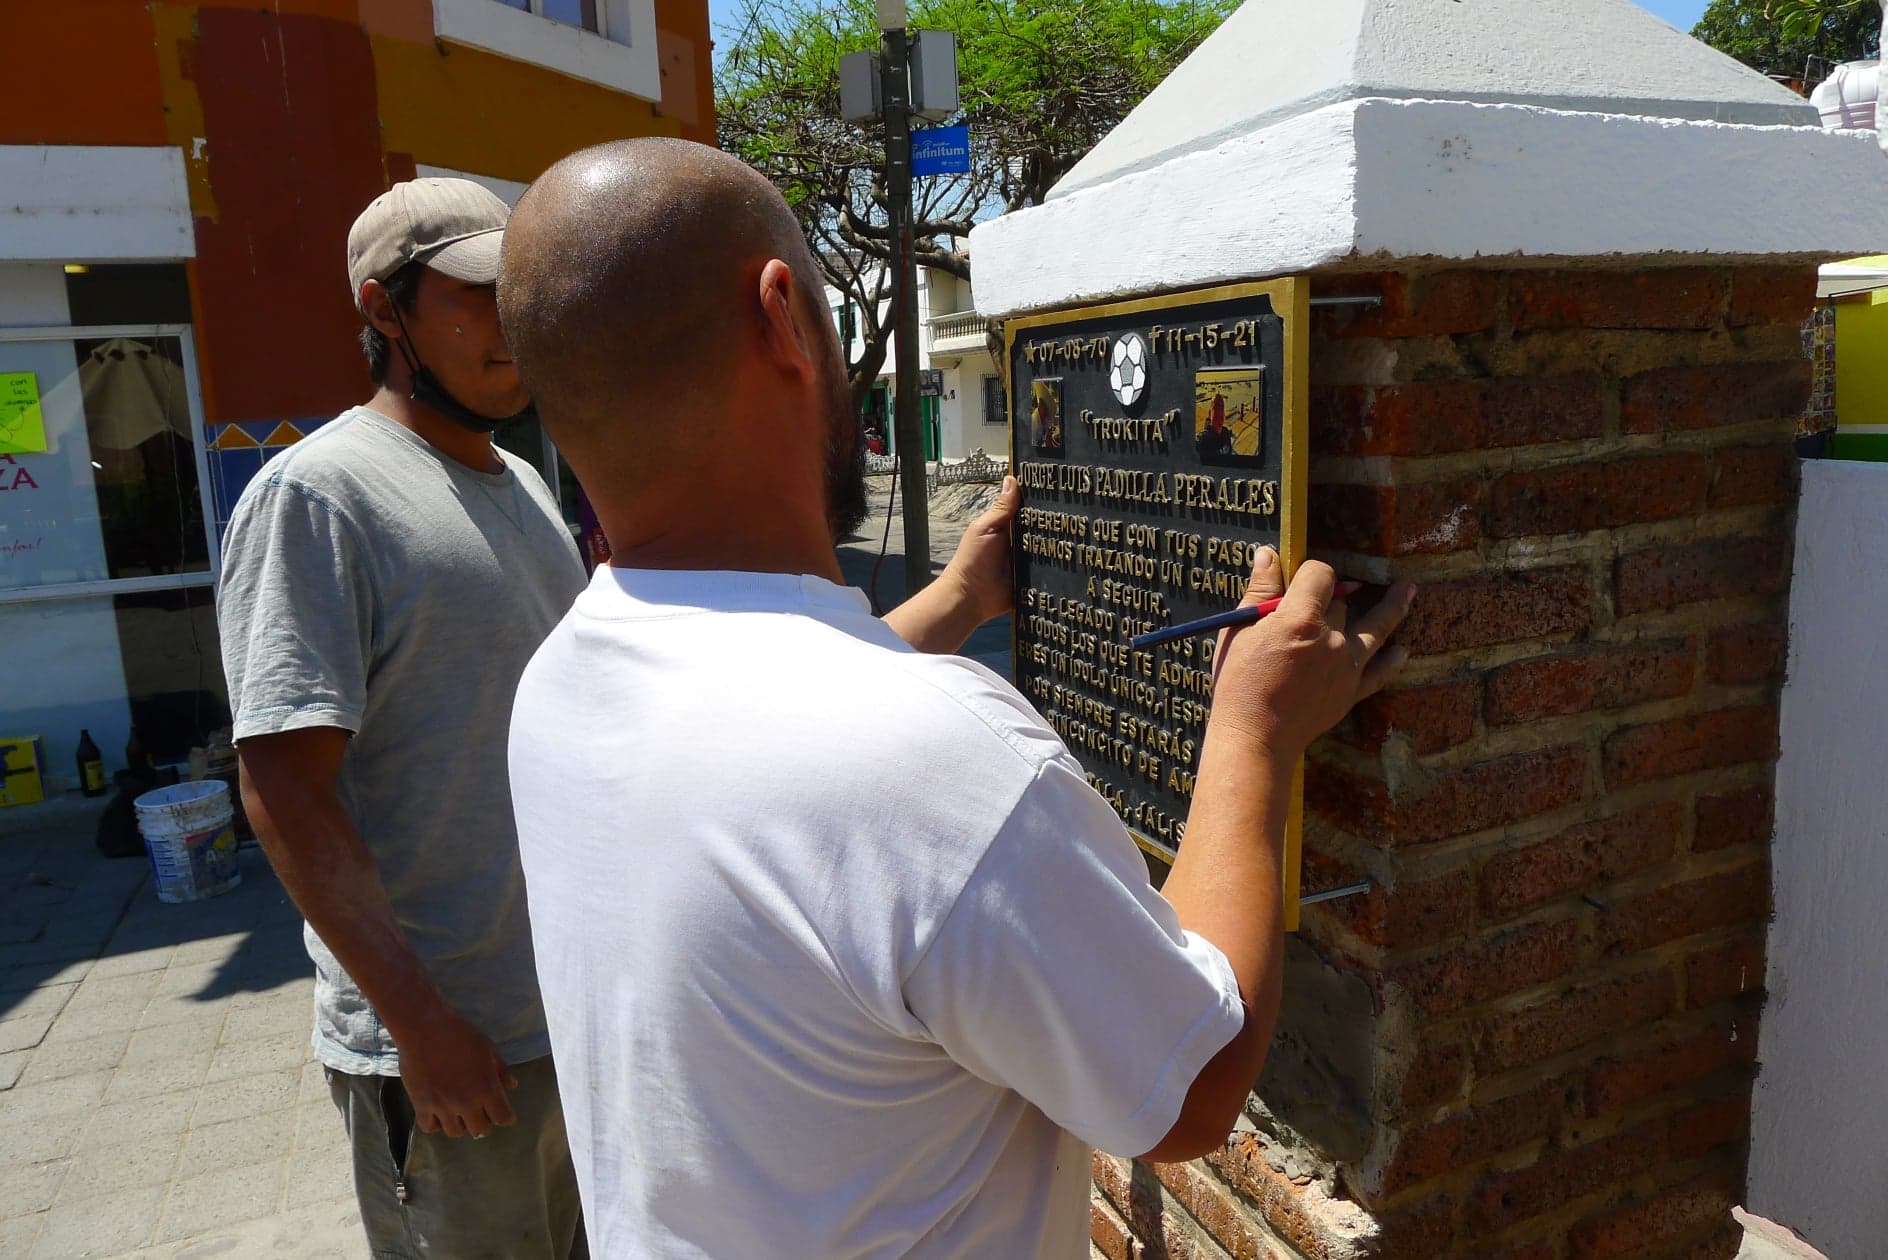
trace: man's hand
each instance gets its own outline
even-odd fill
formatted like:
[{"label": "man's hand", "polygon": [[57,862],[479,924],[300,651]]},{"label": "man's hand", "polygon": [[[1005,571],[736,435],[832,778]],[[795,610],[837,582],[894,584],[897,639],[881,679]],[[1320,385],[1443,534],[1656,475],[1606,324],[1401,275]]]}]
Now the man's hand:
[{"label": "man's hand", "polygon": [[920,651],[938,654],[957,652],[980,624],[1010,611],[1013,605],[1010,528],[1021,502],[1021,491],[1013,477],[1006,477],[996,502],[968,527],[950,563],[938,579],[883,618],[900,637]]},{"label": "man's hand", "polygon": [[516,1117],[506,1095],[517,1083],[491,1041],[471,1023],[454,1013],[448,1013],[413,1030],[395,1033],[401,1078],[413,1107],[418,1127],[427,1132],[441,1132],[451,1137],[483,1137],[495,1127],[513,1124]]},{"label": "man's hand", "polygon": [[1407,657],[1399,646],[1384,650],[1385,643],[1403,621],[1416,594],[1413,585],[1397,582],[1371,611],[1350,627],[1345,601],[1335,598],[1336,576],[1328,564],[1306,560],[1286,592],[1278,554],[1268,547],[1258,556],[1243,604],[1248,605],[1286,593],[1281,607],[1254,625],[1221,632],[1214,661],[1215,683],[1210,723],[1254,740],[1294,761],[1313,740],[1336,724],[1359,701],[1381,689]]},{"label": "man's hand", "polygon": [[976,625],[1013,610],[1013,574],[1011,528],[1023,497],[1014,477],[1006,476],[996,501],[968,527],[939,581],[955,585]]}]

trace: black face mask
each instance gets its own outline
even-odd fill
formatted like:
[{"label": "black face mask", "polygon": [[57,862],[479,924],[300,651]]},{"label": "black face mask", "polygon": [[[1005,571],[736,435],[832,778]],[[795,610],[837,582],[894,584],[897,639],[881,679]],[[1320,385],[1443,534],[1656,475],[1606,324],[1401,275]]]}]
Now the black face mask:
[{"label": "black face mask", "polygon": [[535,404],[530,404],[510,416],[494,418],[483,415],[467,407],[449,393],[418,357],[397,307],[394,303],[394,315],[403,335],[399,343],[402,356],[409,368],[411,379],[409,398],[473,432],[487,434],[535,416]]}]

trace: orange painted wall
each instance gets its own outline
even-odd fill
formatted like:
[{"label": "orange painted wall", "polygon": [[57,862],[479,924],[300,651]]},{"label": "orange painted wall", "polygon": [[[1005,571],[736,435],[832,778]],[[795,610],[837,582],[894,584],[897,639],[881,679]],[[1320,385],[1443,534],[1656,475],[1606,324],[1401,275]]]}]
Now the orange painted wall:
[{"label": "orange painted wall", "polygon": [[343,253],[348,225],[369,199],[421,163],[524,181],[576,147],[631,135],[677,135],[714,142],[707,0],[657,0],[658,47],[665,101],[655,106],[548,70],[432,39],[432,0],[277,0],[267,7],[242,0],[64,0],[6,6],[9,45],[33,53],[18,59],[0,96],[0,144],[176,145],[184,151],[198,248],[190,270],[207,419],[211,422],[326,416],[362,399],[370,388],[357,346],[359,322],[347,294]]}]

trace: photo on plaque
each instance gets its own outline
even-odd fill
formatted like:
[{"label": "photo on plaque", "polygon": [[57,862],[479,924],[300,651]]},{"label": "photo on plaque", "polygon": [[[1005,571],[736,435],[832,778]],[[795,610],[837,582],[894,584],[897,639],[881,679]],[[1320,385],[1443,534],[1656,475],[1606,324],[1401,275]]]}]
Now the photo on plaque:
[{"label": "photo on plaque", "polygon": [[1264,369],[1262,365],[1232,369],[1205,369],[1195,373],[1195,446],[1201,461],[1211,464],[1260,464],[1264,453],[1262,440],[1263,424]]},{"label": "photo on plaque", "polygon": [[1036,379],[1030,383],[1030,441],[1036,453],[1060,456],[1064,452],[1065,436],[1063,426],[1063,380],[1059,378]]}]

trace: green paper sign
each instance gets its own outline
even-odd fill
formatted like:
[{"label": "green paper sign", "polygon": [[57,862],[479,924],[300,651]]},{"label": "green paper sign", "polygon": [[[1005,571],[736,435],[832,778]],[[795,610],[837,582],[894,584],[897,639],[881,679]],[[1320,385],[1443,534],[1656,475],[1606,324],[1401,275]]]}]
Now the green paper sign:
[{"label": "green paper sign", "polygon": [[0,454],[44,453],[48,448],[36,376],[32,372],[0,373]]}]

